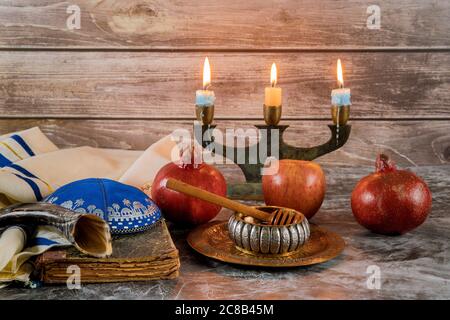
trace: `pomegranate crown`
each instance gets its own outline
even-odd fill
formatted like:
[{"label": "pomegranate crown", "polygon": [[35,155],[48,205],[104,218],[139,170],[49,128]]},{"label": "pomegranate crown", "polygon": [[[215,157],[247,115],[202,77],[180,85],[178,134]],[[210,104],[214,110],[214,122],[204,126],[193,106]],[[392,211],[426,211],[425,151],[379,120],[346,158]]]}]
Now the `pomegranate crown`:
[{"label": "pomegranate crown", "polygon": [[184,168],[196,168],[200,167],[203,163],[202,154],[201,149],[194,147],[196,146],[190,146],[192,147],[181,148],[180,151],[180,158],[177,164],[179,167]]},{"label": "pomegranate crown", "polygon": [[377,174],[378,173],[383,173],[392,172],[397,170],[395,162],[389,158],[390,157],[384,154],[379,154],[376,160],[375,166]]}]

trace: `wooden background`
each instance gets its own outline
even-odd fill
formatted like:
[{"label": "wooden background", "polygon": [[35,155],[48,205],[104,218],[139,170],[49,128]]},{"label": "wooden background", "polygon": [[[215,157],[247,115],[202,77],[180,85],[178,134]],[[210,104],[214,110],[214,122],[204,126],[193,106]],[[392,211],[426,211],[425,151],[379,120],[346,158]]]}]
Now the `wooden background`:
[{"label": "wooden background", "polygon": [[[377,152],[388,151],[401,166],[448,165],[450,158],[450,1],[392,0],[387,1],[345,0],[211,0],[205,1],[171,0],[99,1],[75,0],[69,2],[53,0],[0,0],[0,134],[39,125],[60,147],[84,145],[142,150],[177,127],[190,128],[194,117],[194,94],[201,85],[203,59],[207,54],[211,60],[213,87],[216,93],[216,122],[219,127],[248,127],[261,122],[264,88],[268,83],[271,62],[276,62],[279,69],[279,83],[283,90],[284,123],[291,125],[287,133],[287,141],[295,145],[310,145],[329,139],[326,124],[330,123],[330,92],[335,86],[335,63],[339,56],[345,65],[346,85],[352,89],[352,134],[349,141],[341,150],[320,159],[323,164],[372,166]],[[69,30],[65,24],[69,14],[65,11],[71,3],[81,7],[81,30]],[[367,29],[367,6],[377,3],[381,9],[381,30]]]}]

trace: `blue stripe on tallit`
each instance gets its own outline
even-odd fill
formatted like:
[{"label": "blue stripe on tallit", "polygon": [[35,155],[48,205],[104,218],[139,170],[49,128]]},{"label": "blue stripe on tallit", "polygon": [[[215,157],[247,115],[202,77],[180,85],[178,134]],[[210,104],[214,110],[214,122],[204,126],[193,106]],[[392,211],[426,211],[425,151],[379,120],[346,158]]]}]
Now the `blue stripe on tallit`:
[{"label": "blue stripe on tallit", "polygon": [[37,201],[41,201],[43,197],[37,184],[32,180],[23,176],[14,173],[14,175],[28,183],[29,185],[32,189],[35,195],[35,197]]},{"label": "blue stripe on tallit", "polygon": [[42,245],[49,246],[57,244],[61,244],[60,243],[46,238],[41,237],[37,237],[33,239],[31,243],[32,246],[37,246]]},{"label": "blue stripe on tallit", "polygon": [[1,154],[0,155],[0,168],[11,164],[13,162],[11,161]]},{"label": "blue stripe on tallit", "polygon": [[24,141],[22,137],[18,135],[12,135],[10,138],[14,139],[17,143],[21,145],[21,146],[29,155],[30,156],[34,156],[35,154],[25,141]]},{"label": "blue stripe on tallit", "polygon": [[18,171],[28,177],[37,179],[41,180],[40,179],[30,172],[24,168],[16,164],[10,164],[6,167],[12,168]]}]

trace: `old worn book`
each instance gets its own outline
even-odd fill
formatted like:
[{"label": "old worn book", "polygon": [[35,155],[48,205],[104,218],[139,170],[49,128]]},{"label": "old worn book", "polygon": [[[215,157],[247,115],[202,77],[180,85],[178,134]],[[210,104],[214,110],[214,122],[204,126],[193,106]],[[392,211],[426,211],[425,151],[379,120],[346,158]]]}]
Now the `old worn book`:
[{"label": "old worn book", "polygon": [[180,264],[178,252],[171,238],[165,222],[161,221],[154,225],[151,229],[141,233],[119,236],[113,239],[113,255],[108,258],[95,258],[84,255],[74,248],[60,248],[46,252],[37,259],[36,265],[40,280],[46,283],[66,283],[67,279],[73,274],[73,265],[78,266],[81,272],[81,283],[95,283],[152,280],[161,279],[172,279],[178,276]]}]

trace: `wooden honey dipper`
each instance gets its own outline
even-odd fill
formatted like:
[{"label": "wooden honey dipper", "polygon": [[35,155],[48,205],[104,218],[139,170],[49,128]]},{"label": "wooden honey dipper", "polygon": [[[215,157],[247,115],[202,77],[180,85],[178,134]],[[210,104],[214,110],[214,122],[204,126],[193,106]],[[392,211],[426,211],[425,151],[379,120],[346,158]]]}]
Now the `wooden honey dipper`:
[{"label": "wooden honey dipper", "polygon": [[232,200],[193,186],[172,178],[168,178],[166,182],[166,187],[169,189],[180,192],[187,195],[230,209],[263,221],[271,225],[286,225],[303,222],[304,217],[302,214],[293,210],[278,209],[271,213],[268,213]]}]

